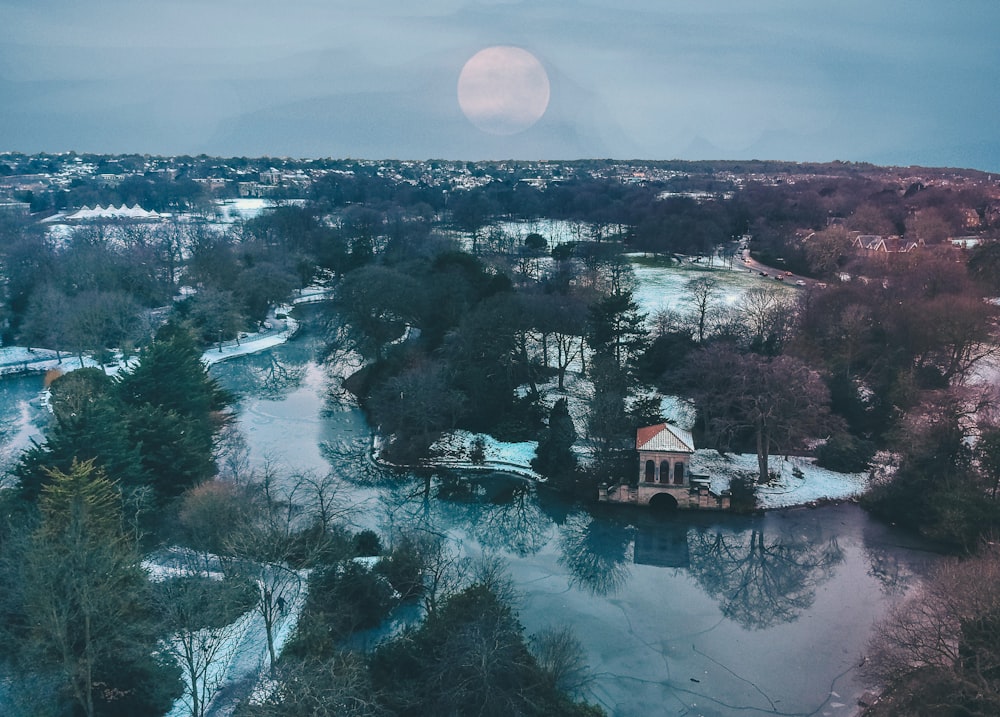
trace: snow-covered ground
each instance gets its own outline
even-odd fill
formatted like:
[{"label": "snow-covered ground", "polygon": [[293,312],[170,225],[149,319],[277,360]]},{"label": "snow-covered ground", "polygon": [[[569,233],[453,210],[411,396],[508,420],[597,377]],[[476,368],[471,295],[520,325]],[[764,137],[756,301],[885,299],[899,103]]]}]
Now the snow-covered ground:
[{"label": "snow-covered ground", "polygon": [[221,348],[210,349],[203,354],[202,360],[207,366],[233,357],[258,353],[286,342],[298,330],[298,323],[287,314],[291,307],[279,307],[275,313],[285,313],[287,318],[278,320],[270,317],[269,321],[276,322],[284,327],[276,332],[263,335],[250,335],[245,338],[240,339],[239,343],[233,342],[225,342]]},{"label": "snow-covered ground", "polygon": [[230,224],[255,218],[265,211],[281,205],[304,205],[306,200],[296,199],[276,201],[264,198],[233,198],[235,199],[218,200],[215,204],[218,221],[223,224]]},{"label": "snow-covered ground", "polygon": [[[844,500],[858,497],[867,489],[868,479],[866,474],[844,474],[817,467],[809,458],[771,456],[769,462],[770,471],[778,476],[776,480],[757,488],[758,506],[763,509],[775,509],[803,505],[825,500]],[[537,446],[536,442],[506,443],[497,441],[488,435],[457,431],[446,435],[432,447],[434,464],[454,467],[492,469],[511,472],[537,479],[538,475],[529,467]],[[691,473],[710,475],[712,492],[719,493],[728,489],[732,479],[739,475],[758,475],[757,454],[721,454],[711,449],[698,449],[691,462]],[[482,440],[485,459],[479,463],[472,462],[471,455],[476,440]]]},{"label": "snow-covered ground", "polygon": [[756,287],[770,288],[791,294],[796,290],[779,282],[763,278],[750,271],[737,260],[730,269],[717,260],[714,267],[709,267],[707,261],[676,266],[657,266],[642,263],[641,255],[633,255],[633,268],[638,283],[633,297],[641,312],[646,313],[650,319],[658,312],[664,310],[691,311],[690,294],[685,287],[690,280],[705,277],[713,278],[718,284],[718,303],[724,306],[736,306],[748,289]]},{"label": "snow-covered ground", "polygon": [[[707,264],[658,266],[634,265],[638,284],[634,295],[640,310],[651,315],[660,309],[687,310],[688,294],[684,285],[691,279],[710,275],[719,282],[719,302],[735,306],[748,288],[763,286],[793,293],[794,288],[771,282],[745,270],[739,263],[734,270],[717,263],[713,270]],[[758,487],[758,503],[761,508],[771,509],[802,505],[825,499],[840,500],[856,497],[865,491],[868,480],[866,474],[842,474],[817,467],[807,458],[771,456],[770,469],[780,477],[774,483]],[[529,466],[536,449],[536,442],[504,443],[484,434],[455,431],[444,436],[432,447],[433,463],[457,467],[505,470],[538,479]],[[576,361],[566,374],[564,391],[558,390],[555,379],[537,386],[542,395],[541,404],[547,411],[560,398],[565,398],[579,438],[575,449],[583,465],[591,458],[585,441],[589,401],[594,389]],[[713,492],[726,490],[734,476],[746,473],[756,476],[758,470],[756,454],[720,454],[713,450],[698,450],[691,465],[694,473],[711,475]],[[676,396],[661,396],[661,412],[666,420],[690,431],[696,418],[694,407],[687,401]],[[474,464],[470,458],[476,440],[482,440],[484,461]]]},{"label": "snow-covered ground", "polygon": [[[531,469],[530,462],[535,455],[537,443],[533,441],[513,443],[500,442],[486,434],[475,434],[465,431],[455,431],[445,435],[430,447],[434,465],[489,469],[513,472],[537,479],[541,477]],[[477,441],[482,441],[483,461],[473,462],[472,453]]]},{"label": "snow-covered ground", "polygon": [[520,243],[530,234],[535,233],[539,234],[545,238],[550,248],[558,244],[592,240],[591,224],[583,222],[547,219],[538,219],[527,221],[498,222],[495,226],[505,233],[513,237]]},{"label": "snow-covered ground", "polygon": [[[211,637],[206,634],[205,641],[211,640],[218,645],[212,651],[213,658],[202,679],[208,682],[208,692],[212,697],[224,695],[227,690],[244,686],[243,692],[248,695],[266,690],[270,680],[269,657],[263,616],[259,610],[251,609],[226,627],[213,629]],[[286,608],[276,617],[273,632],[275,652],[279,655],[292,635],[305,602],[309,574],[305,571],[293,572],[281,567],[276,569],[287,572],[292,579],[281,582],[282,591],[280,595]],[[191,565],[192,561],[186,550],[174,548],[164,551],[143,563],[152,580],[159,581],[193,573],[183,565]],[[184,717],[191,714],[190,698],[185,696],[175,702],[167,717]],[[213,572],[209,575],[221,579],[221,572]]]},{"label": "snow-covered ground", "polygon": [[[771,456],[769,460],[769,472],[778,476],[776,480],[757,487],[757,504],[762,509],[775,509],[808,504],[822,500],[844,500],[859,496],[867,490],[868,480],[866,473],[844,474],[817,467],[809,458]],[[691,473],[710,475],[712,491],[718,493],[729,488],[730,481],[738,474],[757,476],[758,472],[757,454],[721,454],[711,449],[701,449],[696,451],[691,463]]]},{"label": "snow-covered ground", "polygon": [[[103,365],[86,355],[83,359],[63,352],[58,358],[55,351],[16,346],[0,347],[0,375],[19,373],[26,371],[41,372],[52,370],[66,372],[85,367],[103,368],[108,375],[115,375],[129,366],[135,359],[124,359],[120,352],[113,353],[114,360]],[[269,319],[278,329],[270,332],[249,335],[237,341],[224,342],[222,347],[211,348],[204,352],[202,359],[207,366],[230,358],[261,352],[285,342],[298,330],[298,323],[286,314],[292,310],[290,306],[277,307]],[[274,313],[286,315],[283,319],[274,319]],[[306,302],[320,300],[316,298],[307,298]],[[307,296],[314,297],[319,295],[318,291]]]},{"label": "snow-covered ground", "polygon": [[[74,355],[63,352],[59,354],[52,350],[37,348],[29,348],[17,346],[0,347],[0,376],[16,374],[26,371],[43,372],[54,369],[64,372],[86,367],[101,367],[100,363],[87,356],[81,359]],[[108,371],[116,370],[109,364]]]}]

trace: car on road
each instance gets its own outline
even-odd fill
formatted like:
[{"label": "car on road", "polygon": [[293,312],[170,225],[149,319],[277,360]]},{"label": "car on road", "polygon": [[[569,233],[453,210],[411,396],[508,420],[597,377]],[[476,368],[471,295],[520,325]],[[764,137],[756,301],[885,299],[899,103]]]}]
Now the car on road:
[{"label": "car on road", "polygon": [[798,286],[802,287],[806,286],[806,282],[805,281],[800,279],[800,280],[795,281],[795,285]]}]

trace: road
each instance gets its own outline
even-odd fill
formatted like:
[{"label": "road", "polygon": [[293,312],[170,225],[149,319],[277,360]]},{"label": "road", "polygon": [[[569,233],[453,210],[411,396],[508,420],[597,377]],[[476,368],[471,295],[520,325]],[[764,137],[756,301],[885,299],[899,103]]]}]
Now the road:
[{"label": "road", "polygon": [[750,256],[749,250],[743,250],[743,256],[742,260],[744,265],[748,270],[758,274],[762,274],[772,278],[780,276],[783,283],[801,288],[825,288],[825,284],[814,279],[800,275],[776,269],[762,264]]}]

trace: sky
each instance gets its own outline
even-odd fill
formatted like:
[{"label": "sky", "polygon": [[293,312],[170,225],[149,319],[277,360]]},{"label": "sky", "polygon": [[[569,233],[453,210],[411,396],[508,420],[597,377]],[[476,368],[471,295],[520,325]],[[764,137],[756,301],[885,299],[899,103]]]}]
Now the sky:
[{"label": "sky", "polygon": [[[769,159],[803,161],[867,161],[880,164],[966,167],[1000,172],[1000,0],[353,0],[0,0],[0,151],[186,154],[394,159]],[[513,46],[534,55],[548,79],[548,101],[543,115],[530,126],[507,134],[487,131],[466,117],[458,100],[459,75],[469,58],[493,46]]]}]

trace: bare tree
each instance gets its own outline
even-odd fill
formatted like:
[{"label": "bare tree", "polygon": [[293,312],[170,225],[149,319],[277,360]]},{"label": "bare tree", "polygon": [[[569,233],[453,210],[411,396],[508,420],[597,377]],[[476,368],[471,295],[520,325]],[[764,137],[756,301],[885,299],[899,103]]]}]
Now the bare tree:
[{"label": "bare tree", "polygon": [[704,342],[708,322],[719,293],[719,283],[714,277],[700,277],[686,281],[685,288],[689,293],[688,299],[694,309],[694,322],[699,343]]},{"label": "bare tree", "polygon": [[547,628],[531,637],[532,651],[541,669],[548,675],[556,689],[567,694],[577,696],[583,693],[593,680],[593,676],[586,662],[586,653],[580,641],[568,627]]},{"label": "bare tree", "polygon": [[786,337],[794,316],[794,307],[781,290],[771,287],[767,288],[755,287],[746,291],[741,300],[739,308],[746,334],[745,339],[752,348],[768,348],[772,353],[778,350]]},{"label": "bare tree", "polygon": [[259,594],[255,608],[264,622],[270,670],[274,670],[277,658],[275,639],[276,628],[285,615],[287,606],[300,597],[304,588],[304,574],[300,568],[309,561],[307,554],[313,546],[302,543],[310,538],[303,529],[303,508],[289,496],[295,490],[282,490],[272,465],[264,468],[263,475],[252,484],[254,509],[252,515],[228,537],[226,549],[227,557],[223,564],[228,576],[252,580],[256,584]]},{"label": "bare tree", "polygon": [[887,617],[877,625],[869,645],[865,672],[869,678],[888,688],[887,699],[895,703],[899,714],[908,713],[919,705],[923,714],[1000,715],[1000,551],[994,546],[984,546],[981,556],[963,561],[950,560],[939,566],[925,584],[905,601],[892,609]]},{"label": "bare tree", "polygon": [[700,352],[698,359],[690,364],[687,377],[699,408],[711,432],[715,435],[718,447],[728,447],[730,439],[747,430],[754,436],[761,483],[768,480],[769,455],[775,450],[791,451],[799,448],[805,439],[819,435],[838,424],[829,411],[829,392],[819,375],[799,360],[789,356],[766,357],[756,354],[741,354],[727,347],[714,346]]},{"label": "bare tree", "polygon": [[153,585],[154,602],[169,636],[161,643],[165,652],[175,658],[182,669],[184,681],[184,701],[191,717],[203,717],[227,678],[226,667],[239,650],[241,638],[249,631],[251,610],[256,598],[256,588],[245,581],[225,579],[205,573],[199,557],[191,556],[190,565],[182,566],[183,575],[166,579]]}]

